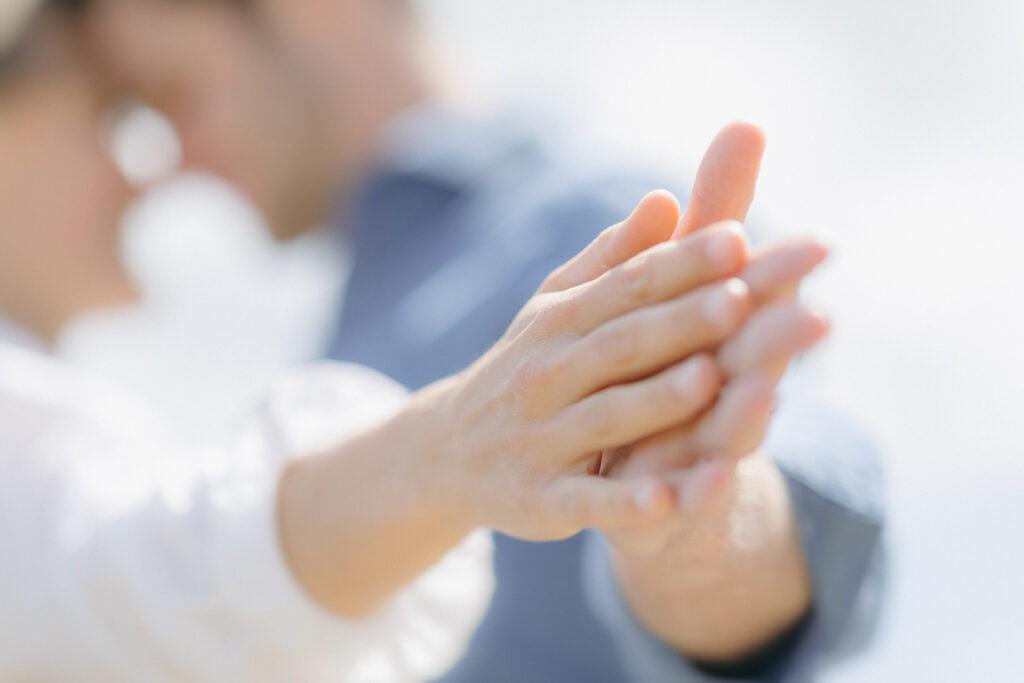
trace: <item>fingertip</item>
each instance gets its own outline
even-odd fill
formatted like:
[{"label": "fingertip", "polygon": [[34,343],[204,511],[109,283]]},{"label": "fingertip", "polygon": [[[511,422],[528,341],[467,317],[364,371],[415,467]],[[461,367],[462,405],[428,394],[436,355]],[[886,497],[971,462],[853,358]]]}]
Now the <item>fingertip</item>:
[{"label": "fingertip", "polygon": [[734,277],[727,280],[724,284],[725,291],[735,300],[741,303],[749,301],[752,295],[749,285],[742,279],[738,277]]},{"label": "fingertip", "polygon": [[736,272],[743,267],[749,258],[750,252],[750,243],[746,230],[741,222],[733,220],[726,220],[714,224],[706,229],[707,241],[706,252],[709,259],[721,272],[726,273]]},{"label": "fingertip", "polygon": [[828,335],[832,329],[832,322],[829,316],[813,309],[809,309],[808,313],[812,328],[813,333],[816,341]]},{"label": "fingertip", "polygon": [[804,271],[809,272],[813,270],[822,263],[827,260],[830,254],[830,247],[816,238],[808,236],[808,237],[799,238],[796,242],[804,256],[805,264]]},{"label": "fingertip", "polygon": [[636,240],[633,250],[641,250],[668,239],[671,235],[680,218],[681,210],[677,197],[667,190],[660,189],[648,193],[638,204],[623,226],[627,240]]},{"label": "fingertip", "polygon": [[793,304],[797,307],[794,325],[799,332],[798,336],[803,347],[808,347],[816,343],[829,334],[831,330],[831,320],[826,314],[804,304]]},{"label": "fingertip", "polygon": [[722,128],[712,141],[699,167],[686,213],[676,230],[676,236],[683,236],[704,227],[717,220],[728,217],[740,219],[745,218],[753,198],[765,146],[765,137],[762,129],[745,122],[734,122]]},{"label": "fingertip", "polygon": [[741,144],[752,151],[757,150],[763,151],[766,147],[767,141],[766,135],[763,129],[755,124],[741,120],[736,120],[725,125],[718,134],[716,139],[723,138],[727,138],[731,141],[737,144]]},{"label": "fingertip", "polygon": [[715,286],[709,293],[703,305],[705,317],[718,331],[724,334],[730,333],[738,329],[753,309],[753,299],[751,290],[747,283],[739,278],[731,278],[725,282]]},{"label": "fingertip", "polygon": [[830,246],[815,238],[811,238],[809,246],[816,260],[816,263],[822,263],[830,257],[831,250]]},{"label": "fingertip", "polygon": [[674,194],[664,189],[658,189],[650,192],[641,199],[631,215],[631,219],[639,219],[645,222],[654,222],[660,225],[671,223],[673,228],[678,221],[681,210],[679,201]]},{"label": "fingertip", "polygon": [[675,194],[666,189],[660,188],[647,193],[638,205],[649,205],[663,211],[672,212],[677,214],[681,211],[679,201]]}]

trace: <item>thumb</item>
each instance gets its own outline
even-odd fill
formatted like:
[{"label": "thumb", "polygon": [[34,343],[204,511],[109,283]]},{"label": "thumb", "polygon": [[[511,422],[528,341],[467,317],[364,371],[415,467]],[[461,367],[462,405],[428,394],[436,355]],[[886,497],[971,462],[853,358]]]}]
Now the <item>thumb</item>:
[{"label": "thumb", "polygon": [[764,131],[751,124],[736,121],[722,129],[710,144],[699,168],[688,207],[673,236],[675,240],[709,225],[727,220],[744,221],[753,199],[765,146]]},{"label": "thumb", "polygon": [[659,190],[645,196],[626,220],[607,229],[582,251],[550,275],[539,290],[543,292],[563,291],[591,281],[647,249],[668,239],[679,220],[679,206],[675,197],[667,192]]}]

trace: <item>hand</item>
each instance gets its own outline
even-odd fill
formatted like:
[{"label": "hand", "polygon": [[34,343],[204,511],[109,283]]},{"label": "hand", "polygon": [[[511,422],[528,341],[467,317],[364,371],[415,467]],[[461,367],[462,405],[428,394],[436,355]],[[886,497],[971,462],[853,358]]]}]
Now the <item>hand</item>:
[{"label": "hand", "polygon": [[[602,469],[613,478],[648,477],[658,473],[675,481],[670,498],[678,513],[628,529],[606,529],[620,584],[636,618],[653,633],[692,659],[731,662],[780,634],[804,614],[811,600],[811,589],[785,483],[776,466],[767,457],[747,457],[762,440],[770,418],[775,385],[793,355],[821,339],[828,327],[822,319],[793,301],[800,282],[825,257],[825,250],[813,241],[799,240],[775,245],[756,253],[742,275],[749,287],[755,310],[740,332],[716,350],[716,357],[726,385],[714,407],[696,419],[617,450]],[[700,226],[726,218],[743,220],[752,197],[764,142],[759,130],[737,123],[719,134],[701,165],[692,202],[675,236],[693,235]]]},{"label": "hand", "polygon": [[[748,284],[756,309],[738,334],[717,350],[716,357],[726,385],[715,407],[696,420],[605,454],[600,473],[617,478],[671,473],[676,505],[692,515],[676,515],[661,526],[610,534],[610,540],[619,547],[630,551],[658,552],[692,525],[693,515],[707,498],[727,487],[737,460],[755,451],[768,427],[776,386],[792,357],[816,344],[828,331],[827,321],[794,300],[800,284],[824,259],[828,251],[813,239],[792,239],[758,249],[740,277]],[[688,209],[672,237],[683,240],[715,220],[744,220],[753,197],[764,148],[763,134],[755,127],[739,122],[726,127],[712,143],[700,167]]]},{"label": "hand", "polygon": [[621,528],[659,519],[671,511],[666,499],[670,488],[658,475],[613,481],[592,476],[600,451],[691,421],[711,404],[722,384],[716,365],[703,349],[714,348],[738,331],[752,309],[747,286],[730,277],[740,272],[748,260],[747,241],[736,225],[728,224],[707,229],[685,241],[666,241],[678,221],[679,207],[672,196],[659,191],[646,197],[627,221],[606,231],[578,256],[550,276],[497,344],[469,369],[424,391],[416,400],[439,445],[421,475],[431,478],[440,494],[478,524],[531,540],[566,538],[585,527]]},{"label": "hand", "polygon": [[[755,452],[769,425],[776,386],[791,358],[817,343],[827,333],[827,321],[793,299],[796,285],[823,260],[826,251],[814,240],[799,239],[776,244],[759,251],[741,276],[750,288],[756,309],[742,329],[718,349],[716,357],[725,385],[716,405],[696,420],[672,428],[605,455],[601,474],[615,478],[662,476],[673,484],[673,503],[680,513],[634,530],[608,530],[609,540],[620,550],[632,553],[660,553],[672,542],[684,542],[707,528],[708,504],[735,482],[735,467],[739,460]],[[702,535],[714,543],[722,520],[716,518],[711,526],[716,532]]]}]

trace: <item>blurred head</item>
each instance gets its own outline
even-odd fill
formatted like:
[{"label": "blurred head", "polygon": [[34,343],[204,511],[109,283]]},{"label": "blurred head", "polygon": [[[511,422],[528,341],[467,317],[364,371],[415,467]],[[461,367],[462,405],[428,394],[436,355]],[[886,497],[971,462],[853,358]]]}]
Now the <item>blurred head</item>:
[{"label": "blurred head", "polygon": [[92,45],[102,67],[140,99],[168,114],[180,133],[185,165],[217,173],[238,187],[260,208],[277,236],[287,239],[319,223],[372,155],[381,126],[395,113],[424,96],[425,89],[416,64],[413,23],[404,0],[94,0],[87,25]]},{"label": "blurred head", "polygon": [[[0,239],[0,311],[43,338],[52,338],[69,318],[84,310],[123,302],[134,297],[133,284],[120,263],[119,218],[130,199],[130,191],[106,151],[102,136],[105,112],[104,92],[82,67],[76,42],[62,11],[42,9],[24,0],[4,0],[5,9],[0,10]],[[17,3],[24,13],[10,10]]]}]

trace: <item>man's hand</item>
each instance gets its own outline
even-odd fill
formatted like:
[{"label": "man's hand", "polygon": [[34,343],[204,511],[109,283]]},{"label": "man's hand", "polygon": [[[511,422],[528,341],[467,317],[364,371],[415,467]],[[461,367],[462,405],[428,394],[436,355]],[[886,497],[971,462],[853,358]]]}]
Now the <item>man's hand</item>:
[{"label": "man's hand", "polygon": [[[749,289],[753,313],[741,330],[714,351],[725,386],[714,407],[696,419],[603,454],[601,473],[616,479],[661,475],[674,481],[672,507],[677,511],[658,522],[626,529],[606,529],[623,589],[638,619],[657,635],[695,659],[731,659],[755,649],[795,622],[811,604],[810,588],[782,476],[768,458],[754,455],[769,425],[776,386],[791,358],[819,341],[827,333],[827,322],[794,299],[801,281],[825,258],[826,250],[814,240],[791,240],[756,251],[741,277]],[[720,132],[702,163],[691,202],[673,237],[692,238],[703,226],[722,220],[743,220],[752,199],[764,145],[760,130],[736,123]]]}]

